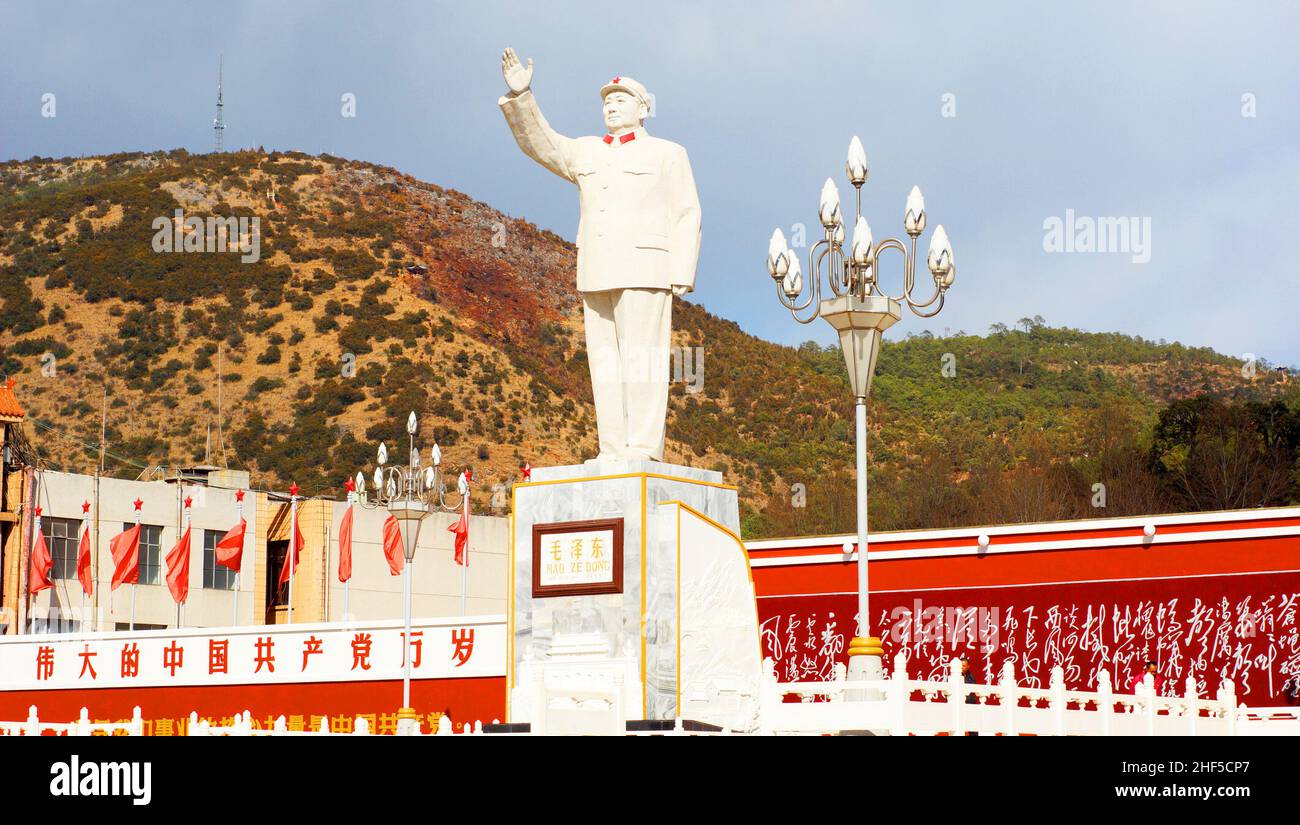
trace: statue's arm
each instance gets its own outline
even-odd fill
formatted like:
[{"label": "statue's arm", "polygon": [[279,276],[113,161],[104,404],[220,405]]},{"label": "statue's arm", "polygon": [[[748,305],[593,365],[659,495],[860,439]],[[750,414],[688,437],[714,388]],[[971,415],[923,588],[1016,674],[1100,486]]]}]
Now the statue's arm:
[{"label": "statue's arm", "polygon": [[685,149],[679,149],[669,166],[668,179],[674,211],[671,228],[671,283],[673,287],[685,287],[685,291],[693,291],[701,237],[701,209],[693,176]]},{"label": "statue's arm", "polygon": [[530,88],[519,94],[511,94],[500,98],[499,105],[518,144],[524,153],[554,173],[572,182],[576,182],[574,167],[577,149],[577,140],[561,135],[551,128],[539,108]]}]

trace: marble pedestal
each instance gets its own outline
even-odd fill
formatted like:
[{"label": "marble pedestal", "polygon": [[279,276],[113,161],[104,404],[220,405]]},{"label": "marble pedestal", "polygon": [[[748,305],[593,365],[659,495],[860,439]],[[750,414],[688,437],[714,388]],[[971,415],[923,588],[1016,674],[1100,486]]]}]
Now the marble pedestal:
[{"label": "marble pedestal", "polygon": [[[705,571],[699,564],[685,565],[681,558],[722,558],[732,587],[722,594],[695,586],[700,597],[689,607],[690,621],[701,622],[716,601],[731,620],[746,612],[744,586],[753,605],[746,555],[740,542],[737,488],[723,483],[719,472],[646,460],[632,461],[590,461],[586,464],[532,469],[531,482],[514,485],[509,624],[508,680],[510,693],[508,717],[511,722],[534,721],[542,687],[552,675],[559,684],[565,674],[581,673],[592,691],[618,683],[627,719],[670,719],[680,714],[683,697],[683,591],[694,588],[681,571]],[[568,595],[537,595],[534,559],[536,526],[622,518],[621,592]],[[683,545],[683,512],[696,526],[690,546]],[[756,614],[739,617],[745,636],[750,622],[757,640]],[[725,641],[714,641],[713,647],[726,647]]]}]

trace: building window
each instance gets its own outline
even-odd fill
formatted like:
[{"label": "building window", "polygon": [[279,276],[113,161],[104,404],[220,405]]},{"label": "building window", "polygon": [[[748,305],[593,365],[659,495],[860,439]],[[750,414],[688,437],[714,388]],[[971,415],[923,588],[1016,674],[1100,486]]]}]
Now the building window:
[{"label": "building window", "polygon": [[203,530],[203,588],[210,589],[233,590],[235,586],[236,571],[216,562],[215,553],[215,547],[225,533],[212,530]]},{"label": "building window", "polygon": [[[161,526],[142,524],[141,528],[139,546],[139,576],[138,583],[144,585],[157,585],[161,583]],[[135,525],[131,523],[124,523],[123,530],[129,530]]]},{"label": "building window", "polygon": [[288,540],[282,540],[278,541],[269,541],[267,545],[267,553],[268,563],[266,572],[267,578],[267,592],[272,595],[268,602],[271,607],[288,605],[288,583],[280,584],[279,578],[288,553]]},{"label": "building window", "polygon": [[52,576],[56,579],[75,579],[78,545],[81,520],[44,517],[41,520],[42,532],[53,561]]},{"label": "building window", "polygon": [[75,633],[80,631],[82,626],[79,620],[59,615],[47,617],[32,618],[28,619],[28,634],[48,634]]}]

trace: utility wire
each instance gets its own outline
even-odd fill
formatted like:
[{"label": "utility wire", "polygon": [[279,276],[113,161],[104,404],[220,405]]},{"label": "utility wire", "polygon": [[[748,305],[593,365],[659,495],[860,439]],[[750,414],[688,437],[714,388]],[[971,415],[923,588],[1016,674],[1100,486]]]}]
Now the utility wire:
[{"label": "utility wire", "polygon": [[[85,442],[55,427],[36,418],[31,418],[30,421],[40,429],[88,450],[98,451],[101,444]],[[111,452],[105,449],[105,455],[110,457],[121,463],[143,470],[148,470],[154,465],[145,465]]]}]

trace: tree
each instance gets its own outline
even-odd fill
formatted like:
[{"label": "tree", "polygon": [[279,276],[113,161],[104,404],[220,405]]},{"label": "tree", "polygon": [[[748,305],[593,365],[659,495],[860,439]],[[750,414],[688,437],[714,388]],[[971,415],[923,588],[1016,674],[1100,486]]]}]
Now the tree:
[{"label": "tree", "polygon": [[1150,464],[1171,494],[1190,510],[1219,510],[1282,505],[1295,500],[1297,459],[1300,454],[1300,416],[1281,403],[1228,403],[1209,395],[1175,402],[1161,412],[1155,428]]}]

